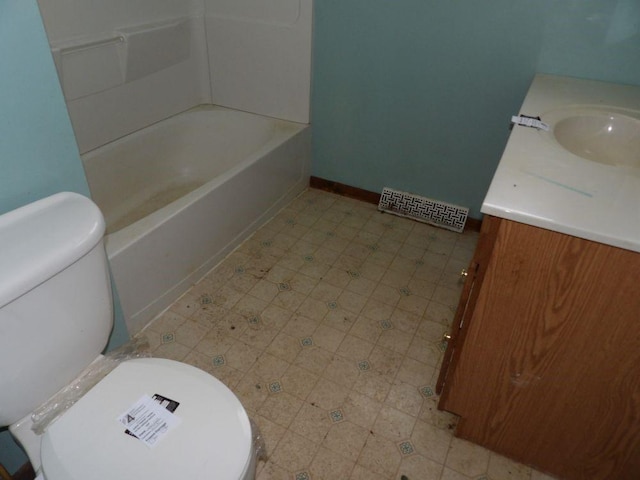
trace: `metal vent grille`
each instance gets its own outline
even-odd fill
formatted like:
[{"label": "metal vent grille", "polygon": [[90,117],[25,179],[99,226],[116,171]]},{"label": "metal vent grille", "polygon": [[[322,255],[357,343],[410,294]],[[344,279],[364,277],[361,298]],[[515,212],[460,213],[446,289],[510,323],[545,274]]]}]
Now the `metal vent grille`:
[{"label": "metal vent grille", "polygon": [[468,208],[461,207],[443,202],[396,190],[384,187],[379,203],[378,210],[401,216],[410,218],[443,228],[458,232],[462,232],[464,228],[468,214]]}]

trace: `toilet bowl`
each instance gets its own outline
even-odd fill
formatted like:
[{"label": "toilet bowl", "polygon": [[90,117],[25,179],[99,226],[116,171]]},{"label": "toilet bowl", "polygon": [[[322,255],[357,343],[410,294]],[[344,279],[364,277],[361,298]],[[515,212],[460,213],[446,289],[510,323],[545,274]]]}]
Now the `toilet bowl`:
[{"label": "toilet bowl", "polygon": [[[237,398],[226,386],[210,375],[192,366],[166,359],[142,358],[125,361],[120,364],[48,428],[42,437],[41,446],[42,471],[46,480],[156,479],[161,480],[192,479],[248,480],[253,478],[255,463],[249,419]],[[181,422],[151,447],[139,439],[126,433],[127,428],[117,419],[144,395],[150,396],[158,394],[179,404],[174,412]]]},{"label": "toilet bowl", "polygon": [[211,375],[195,367],[168,359],[138,358],[123,361],[38,434],[31,428],[33,411],[70,383],[101,355],[113,324],[108,268],[103,245],[104,221],[98,208],[88,198],[72,193],[60,193],[0,216],[0,426],[6,426],[25,450],[40,480],[111,480],[115,479],[156,480],[254,480],[256,460],[251,423],[239,400],[225,385]]}]

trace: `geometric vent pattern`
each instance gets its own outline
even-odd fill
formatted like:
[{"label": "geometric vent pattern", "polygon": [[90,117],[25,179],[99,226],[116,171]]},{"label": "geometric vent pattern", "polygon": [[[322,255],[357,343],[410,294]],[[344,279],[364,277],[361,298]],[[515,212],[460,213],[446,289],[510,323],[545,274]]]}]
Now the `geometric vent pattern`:
[{"label": "geometric vent pattern", "polygon": [[396,190],[384,187],[378,206],[379,210],[424,222],[429,224],[458,232],[462,232],[464,228],[468,214],[468,208],[461,207],[443,202]]}]

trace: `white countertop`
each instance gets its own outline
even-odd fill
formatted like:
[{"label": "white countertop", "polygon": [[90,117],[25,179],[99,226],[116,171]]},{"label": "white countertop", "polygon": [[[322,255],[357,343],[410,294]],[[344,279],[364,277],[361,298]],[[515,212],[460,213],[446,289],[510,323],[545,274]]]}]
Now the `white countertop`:
[{"label": "white countertop", "polygon": [[[483,213],[634,251],[640,252],[640,167],[613,166],[583,159],[567,151],[558,144],[552,133],[521,126],[514,126],[506,147],[481,209]],[[540,117],[545,122],[545,113],[562,107],[583,105],[615,107],[640,111],[640,87],[614,84],[548,75],[536,75],[520,110],[513,113]]]}]

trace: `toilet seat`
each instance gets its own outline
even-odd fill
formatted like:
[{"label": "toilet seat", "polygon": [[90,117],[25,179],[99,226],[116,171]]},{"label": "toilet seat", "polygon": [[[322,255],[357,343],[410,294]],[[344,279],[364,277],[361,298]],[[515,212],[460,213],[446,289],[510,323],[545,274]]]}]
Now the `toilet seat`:
[{"label": "toilet seat", "polygon": [[[142,358],[123,362],[85,395],[61,417],[49,426],[42,439],[42,469],[47,480],[97,480],[130,479],[176,480],[182,478],[194,480],[235,480],[247,478],[254,457],[251,427],[246,412],[234,394],[222,383],[210,375],[192,366],[166,359]],[[180,418],[180,424],[171,430],[151,448],[138,439],[126,434],[124,426],[117,419],[145,394],[151,396],[157,393],[180,403],[174,414]]]}]

